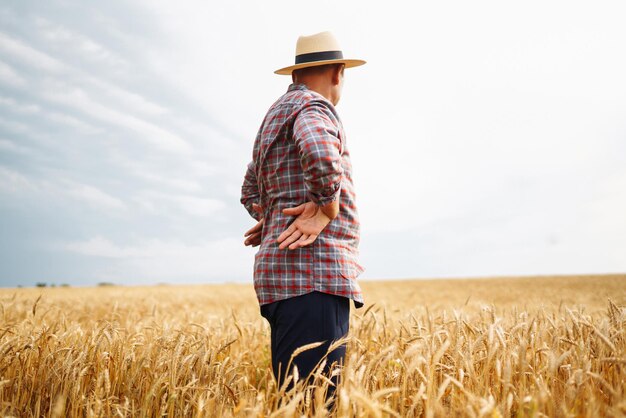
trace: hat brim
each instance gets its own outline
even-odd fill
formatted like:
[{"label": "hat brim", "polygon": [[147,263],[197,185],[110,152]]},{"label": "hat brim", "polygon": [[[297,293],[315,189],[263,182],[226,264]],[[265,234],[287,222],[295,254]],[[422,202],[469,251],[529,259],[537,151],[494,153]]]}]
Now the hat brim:
[{"label": "hat brim", "polygon": [[351,59],[336,59],[332,60],[328,60],[308,62],[294,65],[282,68],[273,72],[276,74],[283,75],[291,75],[293,71],[298,69],[317,66],[331,64],[345,64],[345,68],[350,68],[360,66],[367,62],[363,60]]}]

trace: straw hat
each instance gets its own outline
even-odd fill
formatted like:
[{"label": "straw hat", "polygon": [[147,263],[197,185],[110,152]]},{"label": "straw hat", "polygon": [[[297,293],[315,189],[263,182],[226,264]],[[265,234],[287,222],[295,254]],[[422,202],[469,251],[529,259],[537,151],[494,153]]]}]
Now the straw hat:
[{"label": "straw hat", "polygon": [[339,45],[332,33],[327,31],[309,36],[299,36],[296,47],[295,65],[288,66],[275,71],[276,74],[285,75],[289,75],[295,70],[308,67],[338,63],[343,63],[347,68],[359,66],[367,63],[363,60],[351,59],[344,59],[343,54]]}]

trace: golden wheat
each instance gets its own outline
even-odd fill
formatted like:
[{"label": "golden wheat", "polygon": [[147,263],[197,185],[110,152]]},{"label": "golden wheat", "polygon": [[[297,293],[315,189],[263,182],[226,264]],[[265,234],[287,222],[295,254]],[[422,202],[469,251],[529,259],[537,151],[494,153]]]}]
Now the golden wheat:
[{"label": "golden wheat", "polygon": [[[352,311],[347,360],[335,402],[337,416],[446,416],[491,417],[530,416],[571,417],[624,416],[626,412],[626,345],[624,332],[626,321],[626,275],[378,282],[362,282],[369,307]],[[130,417],[203,416],[325,416],[329,414],[325,393],[332,382],[319,372],[310,386],[298,375],[289,378],[296,382],[294,389],[277,388],[271,372],[268,326],[261,317],[251,285],[225,285],[217,286],[178,286],[32,289],[0,289],[0,415],[21,417],[110,416]]]}]

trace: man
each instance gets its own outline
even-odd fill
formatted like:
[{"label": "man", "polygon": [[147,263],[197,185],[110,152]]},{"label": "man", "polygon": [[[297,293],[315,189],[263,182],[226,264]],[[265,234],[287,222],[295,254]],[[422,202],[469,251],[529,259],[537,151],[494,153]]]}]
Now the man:
[{"label": "man", "polygon": [[355,203],[350,160],[342,125],[335,108],[341,96],[345,68],[363,65],[365,61],[345,59],[332,33],[324,32],[311,36],[301,37],[297,40],[295,65],[276,70],[277,74],[292,75],[293,83],[285,94],[274,103],[267,113],[255,139],[252,162],[248,166],[242,189],[241,202],[258,223],[246,233],[245,245],[261,246],[255,257],[254,284],[262,314],[270,323],[273,372],[280,386],[292,370],[287,368],[297,348],[315,342],[325,342],[321,347],[300,353],[292,360],[302,378],[308,376],[322,359],[326,358],[326,372],[334,362],[341,364],[345,356],[345,344],[326,356],[329,345],[347,334],[349,325],[349,299],[353,300],[356,307],[362,307],[363,301],[360,288],[355,279],[363,270],[358,263],[359,223]]}]

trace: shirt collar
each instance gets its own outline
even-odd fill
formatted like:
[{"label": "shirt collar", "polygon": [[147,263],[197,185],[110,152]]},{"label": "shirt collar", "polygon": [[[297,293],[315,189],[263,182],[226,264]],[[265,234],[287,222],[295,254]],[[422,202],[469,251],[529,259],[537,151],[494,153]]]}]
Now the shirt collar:
[{"label": "shirt collar", "polygon": [[288,92],[296,90],[304,91],[308,90],[307,86],[305,84],[299,83],[293,83],[289,86],[288,91]]}]

